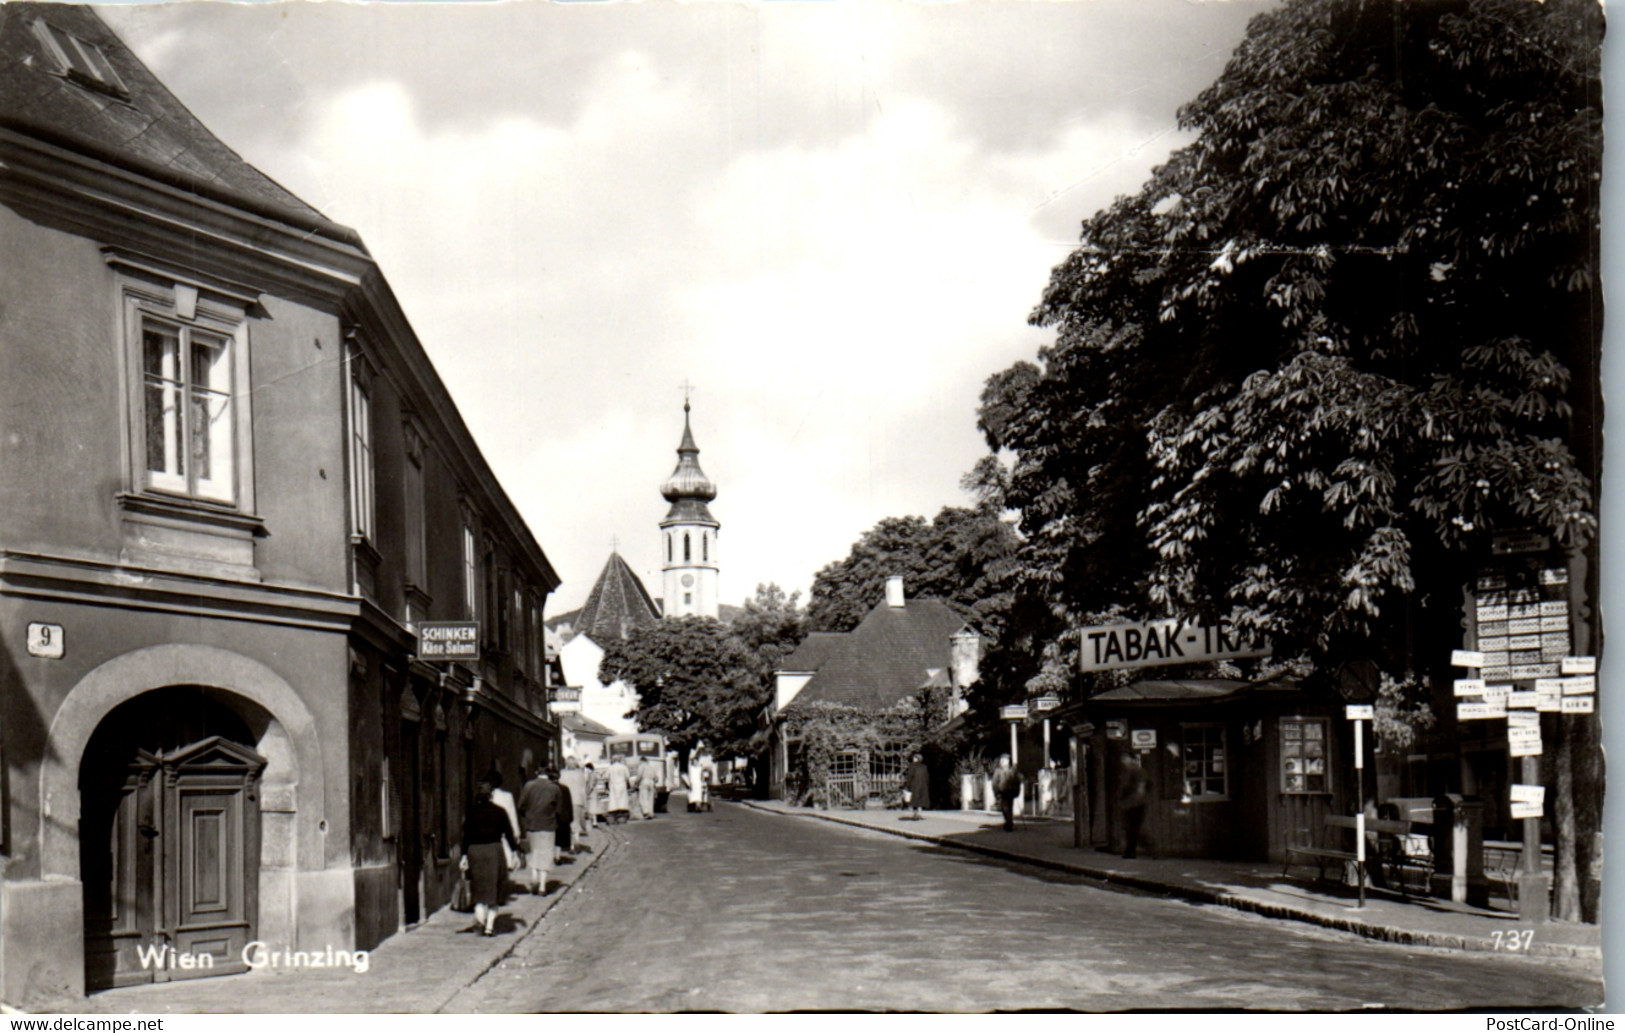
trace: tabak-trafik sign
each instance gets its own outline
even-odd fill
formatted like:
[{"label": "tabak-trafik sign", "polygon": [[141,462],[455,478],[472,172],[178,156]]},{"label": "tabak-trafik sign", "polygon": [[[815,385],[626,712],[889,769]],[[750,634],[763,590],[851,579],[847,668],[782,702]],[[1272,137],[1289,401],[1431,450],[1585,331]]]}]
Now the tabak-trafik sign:
[{"label": "tabak-trafik sign", "polygon": [[1241,639],[1225,624],[1206,626],[1166,619],[1150,622],[1089,627],[1081,629],[1081,669],[1085,672],[1125,669],[1162,665],[1264,656],[1272,651],[1268,641]]}]

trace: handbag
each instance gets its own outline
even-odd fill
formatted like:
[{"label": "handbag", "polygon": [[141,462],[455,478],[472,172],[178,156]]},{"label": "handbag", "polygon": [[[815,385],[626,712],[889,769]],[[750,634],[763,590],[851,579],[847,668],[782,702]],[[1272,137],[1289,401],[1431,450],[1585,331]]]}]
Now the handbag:
[{"label": "handbag", "polygon": [[471,912],[474,908],[474,904],[471,881],[466,870],[461,871],[454,887],[450,906],[454,911],[463,912]]}]

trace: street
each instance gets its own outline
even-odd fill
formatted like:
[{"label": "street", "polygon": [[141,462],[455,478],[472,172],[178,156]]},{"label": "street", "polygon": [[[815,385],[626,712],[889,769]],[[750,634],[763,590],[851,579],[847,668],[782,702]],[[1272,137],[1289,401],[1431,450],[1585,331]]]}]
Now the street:
[{"label": "street", "polygon": [[822,822],[776,816],[725,803],[709,814],[690,814],[679,811],[627,827],[626,836],[503,962],[447,1004],[446,1011],[765,1011],[835,1009],[938,1011],[1188,1009],[1350,1010],[1370,1006],[1426,1010],[1490,1007],[1582,1006],[1602,1001],[1602,985],[1573,962],[1393,946],[1295,923],[1100,888],[1086,880]]}]

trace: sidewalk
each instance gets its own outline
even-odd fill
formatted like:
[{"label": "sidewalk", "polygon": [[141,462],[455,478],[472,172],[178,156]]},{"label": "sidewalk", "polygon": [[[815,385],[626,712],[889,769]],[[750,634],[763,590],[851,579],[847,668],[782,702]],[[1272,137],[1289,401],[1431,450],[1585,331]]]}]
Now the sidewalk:
[{"label": "sidewalk", "polygon": [[[1478,951],[1507,951],[1511,933],[1531,930],[1512,914],[1427,898],[1402,899],[1385,894],[1368,897],[1365,908],[1359,908],[1351,890],[1344,896],[1333,885],[1299,874],[1283,880],[1279,864],[1143,857],[1129,861],[1091,848],[1073,847],[1071,822],[1045,818],[1019,819],[1016,832],[1004,833],[1000,816],[979,811],[931,811],[919,821],[900,820],[904,812],[888,810],[825,811],[787,805],[780,801],[740,801],[754,809],[868,829],[1101,880],[1111,884],[1274,917],[1306,922],[1393,943]],[[1526,953],[1601,963],[1601,927],[1554,921],[1535,928]],[[1498,945],[1494,933],[1504,934]]]},{"label": "sidewalk", "polygon": [[368,953],[365,973],[353,969],[265,968],[240,975],[152,984],[99,992],[80,1002],[66,1002],[52,1011],[109,1014],[142,1013],[434,1013],[508,955],[600,858],[625,847],[626,834],[617,828],[597,830],[588,841],[595,851],[552,870],[551,891],[544,898],[522,892],[513,894],[498,914],[497,935],[488,938],[467,931],[473,915],[443,908],[409,930],[396,933]]}]

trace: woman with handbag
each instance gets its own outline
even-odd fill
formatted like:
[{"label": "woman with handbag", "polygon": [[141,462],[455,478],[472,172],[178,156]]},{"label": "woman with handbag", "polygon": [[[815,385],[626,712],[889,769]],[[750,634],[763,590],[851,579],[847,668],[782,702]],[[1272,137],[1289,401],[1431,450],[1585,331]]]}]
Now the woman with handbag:
[{"label": "woman with handbag", "polygon": [[504,844],[516,848],[511,842],[509,816],[491,799],[492,787],[488,780],[481,780],[465,817],[463,842],[464,852],[460,861],[460,868],[469,880],[474,901],[475,925],[469,928],[489,937],[494,934],[494,925],[500,900],[503,874],[506,868]]}]

